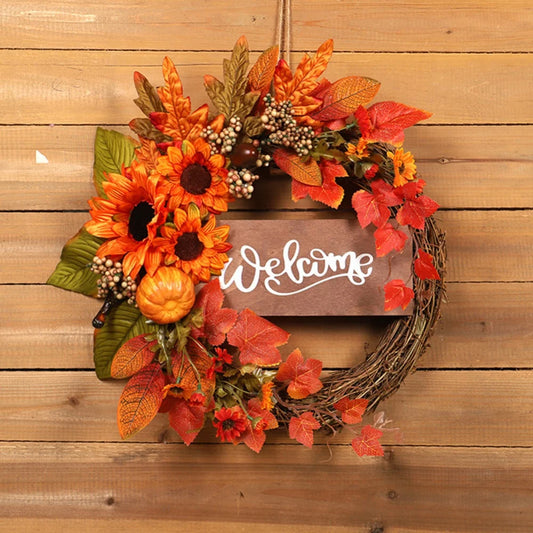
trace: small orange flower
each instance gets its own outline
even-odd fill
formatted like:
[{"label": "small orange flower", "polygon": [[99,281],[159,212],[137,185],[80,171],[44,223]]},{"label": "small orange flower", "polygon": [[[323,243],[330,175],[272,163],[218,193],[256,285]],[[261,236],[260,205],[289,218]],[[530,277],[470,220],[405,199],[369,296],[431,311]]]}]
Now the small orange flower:
[{"label": "small orange flower", "polygon": [[181,142],[181,148],[174,146],[168,147],[167,155],[159,158],[157,164],[157,171],[168,179],[171,184],[169,207],[173,210],[193,203],[215,215],[228,210],[228,203],[231,199],[226,181],[227,173],[225,157],[220,154],[211,155],[211,149],[207,142],[199,138],[192,142],[185,140]]},{"label": "small orange flower", "polygon": [[190,275],[195,284],[200,281],[207,282],[212,274],[219,275],[228,257],[226,253],[232,246],[226,242],[229,232],[229,225],[217,227],[214,215],[209,216],[208,220],[203,225],[199,209],[195,204],[189,204],[187,211],[176,209],[174,215],[174,228],[167,225],[161,228],[162,237],[155,239],[155,243],[164,255],[164,263],[178,268]]},{"label": "small orange flower", "polygon": [[178,321],[189,313],[193,306],[195,301],[194,285],[190,277],[181,270],[174,267],[159,267],[153,276],[146,274],[142,279],[137,289],[136,299],[139,309],[144,316],[159,324],[166,324]]},{"label": "small orange flower", "polygon": [[135,161],[130,167],[124,169],[122,174],[108,174],[103,186],[107,198],[95,197],[89,201],[91,220],[84,225],[87,231],[95,236],[107,239],[96,252],[99,257],[122,258],[124,274],[136,277],[143,265],[149,274],[153,274],[161,260],[161,252],[152,246],[158,228],[166,221],[167,211],[165,204],[169,185],[163,181],[159,175],[149,174],[145,166]]},{"label": "small orange flower", "polygon": [[393,183],[394,187],[399,187],[416,178],[416,167],[413,155],[409,152],[404,153],[403,148],[398,148],[394,153],[391,152],[387,152],[387,156],[394,161],[393,162],[395,177]]},{"label": "small orange flower", "polygon": [[274,382],[270,380],[270,382],[263,384],[261,388],[261,408],[270,411],[274,405],[272,399],[272,394],[274,386]]},{"label": "small orange flower", "polygon": [[357,159],[361,159],[369,156],[370,154],[367,148],[369,144],[367,140],[361,137],[356,145],[349,143],[347,145],[346,155],[354,155]]}]

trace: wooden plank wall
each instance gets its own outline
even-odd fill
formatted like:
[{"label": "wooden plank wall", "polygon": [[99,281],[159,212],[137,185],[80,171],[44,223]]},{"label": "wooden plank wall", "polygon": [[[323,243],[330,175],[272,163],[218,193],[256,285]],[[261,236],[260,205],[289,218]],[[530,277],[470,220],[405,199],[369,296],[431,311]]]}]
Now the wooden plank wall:
[{"label": "wooden plank wall", "polygon": [[[533,282],[532,79],[532,6],[530,0],[387,0],[292,0],[292,42],[295,62],[300,51],[313,51],[325,38],[334,37],[337,51],[328,72],[330,79],[355,73],[381,80],[380,100],[392,99],[433,111],[433,118],[409,132],[405,143],[416,156],[430,195],[442,205],[439,217],[449,242],[448,304],[421,367],[382,408],[402,430],[403,442],[387,441],[385,459],[359,459],[350,451],[348,433],[328,444],[323,437],[311,451],[293,443],[282,433],[273,435],[260,456],[242,447],[216,445],[206,436],[188,449],[179,443],[162,418],[127,444],[120,442],[114,415],[122,384],[98,382],[92,370],[90,321],[97,303],[44,285],[65,241],[87,219],[86,202],[91,193],[92,146],[96,125],[108,125],[121,130],[136,113],[132,73],[136,69],[161,84],[160,64],[165,53],[174,59],[195,105],[203,102],[202,75],[221,73],[221,61],[240,34],[246,34],[255,53],[275,43],[278,12],[277,2],[137,0],[79,1],[69,0],[5,0],[0,7],[0,240],[0,329],[0,530],[5,531],[258,531],[310,532],[473,531],[516,532],[533,530],[532,491],[533,428],[532,355]],[[279,322],[293,333],[291,344],[322,358],[328,368],[353,365],[379,337],[385,321],[364,319],[322,322],[292,318]],[[293,210],[285,180],[275,181],[249,204],[238,203],[239,216],[309,216],[305,202]],[[36,164],[36,149],[48,158],[49,164]]]}]

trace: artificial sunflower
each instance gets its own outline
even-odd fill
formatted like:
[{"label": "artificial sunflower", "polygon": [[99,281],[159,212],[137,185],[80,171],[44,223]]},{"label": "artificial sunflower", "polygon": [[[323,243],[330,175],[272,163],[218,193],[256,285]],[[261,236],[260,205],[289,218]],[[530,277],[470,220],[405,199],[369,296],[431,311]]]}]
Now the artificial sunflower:
[{"label": "artificial sunflower", "polygon": [[226,252],[232,247],[226,242],[229,232],[229,225],[216,227],[215,217],[211,214],[204,225],[199,208],[194,204],[189,204],[187,211],[177,208],[174,213],[174,224],[161,227],[161,236],[153,242],[164,255],[163,262],[167,265],[173,265],[191,276],[194,283],[201,281],[207,282],[212,274],[219,275],[228,259]]},{"label": "artificial sunflower", "polygon": [[156,173],[150,174],[143,164],[133,161],[130,168],[123,169],[122,174],[108,174],[103,186],[107,199],[96,197],[89,201],[91,220],[84,225],[87,231],[95,236],[107,239],[96,252],[99,257],[110,257],[122,260],[124,274],[135,278],[143,265],[149,274],[153,274],[161,261],[161,251],[152,245],[158,229],[166,220],[168,211],[165,206],[169,185]]},{"label": "artificial sunflower", "polygon": [[228,203],[231,199],[226,181],[227,173],[225,156],[218,154],[211,155],[211,149],[208,143],[199,137],[193,142],[186,140],[181,141],[180,146],[168,146],[167,155],[159,157],[157,164],[157,171],[168,179],[171,185],[169,206],[171,210],[194,203],[202,209],[215,214],[227,211]]},{"label": "artificial sunflower", "polygon": [[394,187],[399,187],[416,178],[416,167],[413,155],[409,152],[404,152],[403,148],[399,148],[393,153],[387,151],[387,155],[393,162],[395,178],[393,183]]}]

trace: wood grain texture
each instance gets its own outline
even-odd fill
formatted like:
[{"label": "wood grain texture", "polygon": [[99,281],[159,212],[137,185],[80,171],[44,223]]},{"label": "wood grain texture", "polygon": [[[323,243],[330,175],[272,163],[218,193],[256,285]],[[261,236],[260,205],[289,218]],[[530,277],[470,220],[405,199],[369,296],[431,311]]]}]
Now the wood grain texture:
[{"label": "wood grain texture", "polygon": [[[89,519],[86,525],[96,524],[95,515],[119,526],[127,519],[140,527],[158,519],[167,529],[185,527],[188,521],[207,520],[192,525],[187,531],[256,531],[252,521],[260,523],[258,531],[319,531],[319,526],[335,533],[339,528],[350,527],[350,531],[370,531],[372,527],[382,527],[386,531],[430,531],[438,524],[438,531],[499,531],[528,532],[533,525],[528,486],[532,456],[530,450],[396,447],[388,449],[386,459],[359,460],[348,447],[335,447],[330,451],[322,445],[308,451],[295,446],[267,446],[258,458],[247,450],[224,446],[193,446],[188,449],[182,446],[149,444],[121,444],[2,443],[2,464],[10,467],[5,473],[6,486],[17,485],[17,493],[4,491],[0,500],[0,513],[5,516],[49,519],[33,523],[47,525],[54,521]],[[227,525],[216,530],[210,521],[215,519]],[[65,487],[71,487],[75,497],[65,494]],[[186,471],[195,472],[184,482],[183,476]],[[182,479],[182,485],[176,490],[176,479]],[[317,486],[330,487],[327,491],[317,490]],[[124,480],[124,470],[129,473],[128,480]]]},{"label": "wood grain texture", "polygon": [[[518,211],[477,211],[441,212],[436,216],[446,230],[449,259],[447,277],[448,281],[472,282],[533,281],[533,256],[527,252],[533,247],[533,210]],[[89,219],[86,213],[31,213],[0,213],[0,226],[4,228],[1,242],[4,254],[0,255],[1,283],[45,283],[58,262],[63,245]],[[299,218],[330,217],[329,212],[264,212],[227,213],[219,218],[227,222],[234,218],[266,219],[275,218],[295,219]]]},{"label": "wood grain texture", "polygon": [[[405,145],[415,156],[419,173],[428,183],[426,189],[428,196],[437,199],[442,208],[464,208],[533,207],[533,160],[529,144],[533,126],[418,126],[407,131]],[[87,209],[87,200],[95,193],[92,184],[93,147],[96,130],[95,126],[0,126],[0,185],[4,188],[0,201],[0,209],[18,210]],[[290,178],[273,176],[256,182],[257,190],[251,201],[238,201],[231,207],[237,209],[307,208],[320,206],[309,199],[295,203],[290,199]],[[36,164],[36,151],[41,152],[48,160],[48,164]],[[132,135],[128,127],[114,127],[117,131]],[[506,193],[502,196],[502,180],[504,180]]]},{"label": "wood grain texture", "polygon": [[[170,0],[159,0],[157,10],[150,1],[113,0],[107,3],[48,0],[42,7],[28,0],[12,0],[0,8],[0,19],[3,29],[0,39],[0,48],[81,48],[104,49],[211,50],[230,49],[242,33],[246,34],[253,49],[262,50],[274,43],[277,19],[277,2],[254,3],[252,11],[249,1],[239,0],[229,3],[222,0],[195,2],[177,2]],[[319,0],[292,0],[292,34],[294,49],[314,50],[320,42],[334,37],[337,50],[392,51],[530,51],[531,45],[532,9],[528,0],[458,0],[452,3],[442,0],[418,0],[407,3],[401,0],[388,0],[386,9],[378,8],[372,0],[335,0],[326,4]]]},{"label": "wood grain texture", "polygon": [[[533,332],[530,325],[533,318],[530,306],[524,303],[533,301],[533,284],[479,283],[458,283],[447,286],[447,302],[442,309],[443,316],[431,340],[431,346],[419,363],[419,368],[533,368],[531,345]],[[0,369],[60,369],[93,368],[92,352],[93,332],[91,321],[100,306],[100,302],[51,287],[50,286],[0,286],[0,302],[18,302],[14,313],[12,304],[0,306],[0,322],[2,341],[2,356],[0,360]],[[370,318],[277,318],[273,321],[291,334],[288,345],[281,350],[286,355],[299,346],[305,356],[321,359],[326,368],[350,367],[362,361],[366,353],[375,347],[389,320]]]},{"label": "wood grain texture", "polygon": [[[476,124],[507,123],[528,124],[533,122],[533,108],[529,105],[533,78],[531,54],[424,54],[377,54],[345,53],[334,56],[327,71],[328,79],[336,79],[349,75],[368,76],[383,83],[376,101],[393,100],[431,111],[434,115],[426,123],[447,124]],[[1,124],[126,124],[134,117],[140,115],[132,101],[136,96],[132,80],[133,70],[141,71],[155,86],[162,83],[161,64],[165,52],[4,50],[0,62],[0,77],[11,80],[4,88],[0,106]],[[190,96],[194,107],[206,102],[203,81],[204,74],[222,76],[221,60],[229,54],[214,52],[174,52],[168,54],[176,64],[183,82],[185,94]],[[293,54],[296,63],[302,54]]]},{"label": "wood grain texture", "polygon": [[[73,531],[185,531],[194,533],[259,532],[315,533],[470,532],[532,532],[533,419],[531,328],[533,291],[533,199],[531,141],[533,110],[531,106],[533,9],[530,0],[389,0],[292,0],[291,28],[292,63],[332,36],[337,52],[326,75],[331,80],[351,74],[371,76],[383,82],[377,101],[394,100],[434,112],[431,120],[406,132],[406,148],[414,152],[420,175],[428,181],[427,193],[446,209],[438,215],[449,242],[448,303],[418,372],[409,377],[400,391],[380,406],[404,433],[402,445],[387,436],[386,459],[358,459],[351,450],[349,433],[340,434],[329,448],[322,436],[311,451],[293,443],[284,432],[274,432],[260,456],[243,447],[217,445],[205,431],[189,449],[178,443],[163,416],[129,442],[119,442],[115,410],[122,384],[99,382],[92,371],[92,317],[98,302],[42,285],[56,264],[62,245],[86,219],[87,200],[92,194],[91,181],[95,125],[116,125],[122,132],[137,113],[132,75],[138,69],[156,84],[162,83],[161,62],[167,53],[175,60],[194,105],[204,104],[203,74],[221,75],[221,62],[240,35],[245,33],[255,54],[276,42],[277,2],[140,0],[48,0],[40,4],[27,0],[11,0],[0,5],[0,226],[0,334],[0,531],[10,533]],[[290,342],[319,357],[331,368],[353,365],[377,342],[386,320],[328,320],[285,318],[279,324],[294,333]],[[292,205],[286,178],[263,181],[252,203],[236,202],[233,217],[262,217],[274,208],[290,210],[284,217],[331,217],[310,201]],[[36,164],[36,149],[48,158],[48,164]]]},{"label": "wood grain texture", "polygon": [[[408,377],[398,392],[379,406],[402,432],[404,445],[515,446],[530,446],[533,438],[533,427],[525,415],[533,409],[532,371],[471,371],[466,372],[446,371],[418,372]],[[110,442],[120,440],[116,420],[116,408],[124,383],[115,381],[98,382],[92,371],[14,371],[0,373],[0,400],[3,407],[0,413],[0,440],[57,441],[87,441]],[[146,428],[130,439],[136,442],[174,442],[180,439],[169,427],[166,415],[160,415]],[[271,431],[267,438],[270,443],[290,442],[285,431]],[[331,442],[348,443],[354,437],[348,429],[334,438]],[[213,431],[208,428],[197,438],[199,442],[214,441]],[[385,434],[385,443],[397,443],[397,437]],[[323,435],[316,435],[315,441],[324,443],[331,439]],[[372,415],[366,420],[372,424]]]}]

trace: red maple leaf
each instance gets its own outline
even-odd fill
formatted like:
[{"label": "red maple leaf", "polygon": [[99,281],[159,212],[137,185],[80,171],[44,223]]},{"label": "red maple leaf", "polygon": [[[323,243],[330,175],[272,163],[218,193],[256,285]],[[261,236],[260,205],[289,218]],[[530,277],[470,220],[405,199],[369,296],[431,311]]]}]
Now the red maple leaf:
[{"label": "red maple leaf", "polygon": [[385,290],[385,311],[390,311],[400,306],[404,309],[406,309],[410,302],[414,297],[414,291],[410,288],[405,286],[404,280],[394,279],[386,284],[384,288]]},{"label": "red maple leaf", "polygon": [[316,359],[308,359],[305,361],[299,349],[295,349],[288,357],[286,361],[281,364],[275,379],[280,382],[289,381],[288,390],[289,396],[295,399],[302,399],[310,395],[315,393],[324,386],[319,378],[322,370],[322,362]]},{"label": "red maple leaf", "polygon": [[357,108],[354,114],[354,118],[355,118],[360,131],[362,137],[366,139],[369,137],[372,127],[370,119],[367,111],[362,105]]},{"label": "red maple leaf", "polygon": [[376,103],[367,109],[361,106],[356,110],[355,115],[361,134],[363,138],[372,141],[380,141],[398,145],[402,143],[404,139],[404,130],[409,127],[421,121],[430,117],[431,113],[402,104],[390,101]]},{"label": "red maple leaf", "polygon": [[352,399],[345,397],[333,405],[333,407],[341,412],[342,421],[348,424],[356,424],[362,422],[362,417],[368,405],[368,400],[362,398]]},{"label": "red maple leaf", "polygon": [[362,427],[361,435],[354,438],[351,443],[353,450],[360,456],[384,456],[384,451],[378,440],[384,433],[370,425]]},{"label": "red maple leaf", "polygon": [[173,403],[172,408],[169,412],[169,421],[170,425],[178,434],[188,447],[193,442],[204,425],[205,414],[207,409],[204,405],[192,404],[181,398],[173,398]]},{"label": "red maple leaf", "polygon": [[248,308],[246,308],[239,314],[235,324],[227,335],[227,339],[230,344],[240,349],[240,360],[241,364],[254,364],[264,366],[277,365],[281,360],[281,356],[279,351],[276,347],[287,343],[290,334],[269,321],[259,316]]},{"label": "red maple leaf", "polygon": [[409,225],[416,229],[424,230],[425,219],[432,215],[439,207],[438,204],[427,196],[422,195],[412,199],[407,199],[396,215],[396,219],[400,225]]},{"label": "red maple leaf", "polygon": [[422,179],[417,182],[411,182],[401,187],[397,188],[396,194],[404,198],[404,203],[396,215],[396,219],[400,225],[409,225],[417,229],[424,229],[425,219],[432,215],[440,206],[430,198],[424,195],[419,195],[425,183]]},{"label": "red maple leaf", "polygon": [[423,280],[430,279],[434,279],[438,280],[441,279],[440,276],[433,263],[433,256],[425,252],[419,247],[418,252],[419,257],[414,261],[414,269],[415,273],[419,278]]},{"label": "red maple leaf", "polygon": [[355,193],[352,198],[352,206],[356,212],[360,224],[363,228],[372,223],[378,228],[384,225],[390,217],[390,211],[389,207],[397,205],[402,202],[391,185],[380,179],[371,183],[372,193],[361,190]]},{"label": "red maple leaf", "polygon": [[192,328],[192,335],[196,338],[204,338],[213,346],[217,346],[223,343],[227,333],[235,323],[237,316],[237,311],[229,308],[222,308],[224,296],[217,277],[204,286],[197,295],[194,309],[202,309],[203,323],[200,328]]},{"label": "red maple leaf", "polygon": [[344,196],[344,189],[334,181],[338,177],[346,177],[347,173],[343,166],[335,162],[322,160],[319,165],[322,175],[322,184],[314,186],[305,184],[294,179],[292,181],[292,200],[297,201],[308,196],[314,200],[336,209],[340,204]]},{"label": "red maple leaf", "polygon": [[296,440],[305,446],[311,448],[314,441],[313,431],[320,428],[320,423],[315,419],[310,411],[306,411],[300,416],[291,418],[289,425],[289,437]]},{"label": "red maple leaf", "polygon": [[383,227],[377,229],[374,233],[376,248],[376,253],[378,257],[382,257],[394,250],[399,252],[403,249],[408,238],[408,236],[402,231],[393,227],[391,223],[387,222]]}]

